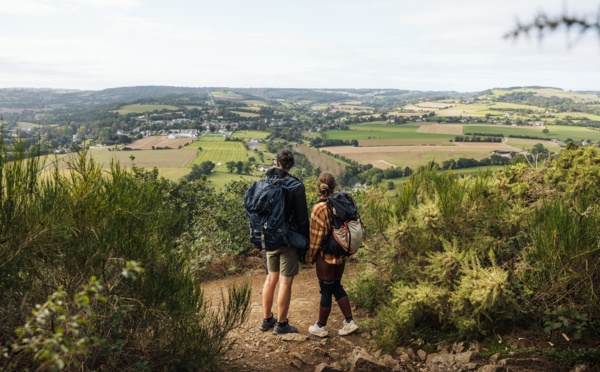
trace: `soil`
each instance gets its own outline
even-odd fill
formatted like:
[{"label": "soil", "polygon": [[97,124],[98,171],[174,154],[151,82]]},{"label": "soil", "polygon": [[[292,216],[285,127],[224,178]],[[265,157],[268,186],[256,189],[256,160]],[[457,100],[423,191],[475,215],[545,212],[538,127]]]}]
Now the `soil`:
[{"label": "soil", "polygon": [[[244,327],[230,333],[235,340],[233,348],[223,355],[223,369],[236,371],[287,371],[291,369],[302,371],[314,371],[316,366],[322,363],[331,364],[335,361],[345,363],[355,346],[364,347],[374,346],[365,333],[360,329],[353,334],[342,337],[337,334],[337,330],[342,327],[343,316],[334,301],[327,326],[331,335],[324,339],[308,334],[308,327],[316,322],[320,297],[314,266],[308,265],[301,266],[299,275],[295,277],[292,289],[292,297],[288,317],[291,325],[298,327],[299,334],[308,338],[306,341],[282,341],[281,336],[273,335],[271,330],[263,332],[258,329],[262,318],[262,288],[265,278],[265,272],[260,267],[260,261],[256,260],[256,267],[244,273],[222,279],[205,282],[202,287],[206,297],[214,303],[219,303],[222,291],[232,284],[250,283],[252,288],[251,301],[251,313]],[[356,277],[356,265],[348,264],[341,284],[346,285]],[[353,314],[360,327],[361,314],[356,312]],[[277,304],[274,303],[272,312],[277,315]]]},{"label": "soil", "polygon": [[[361,327],[361,322],[368,319],[367,314],[353,308],[353,315],[360,328],[355,333],[343,337],[338,335],[337,330],[342,326],[343,316],[334,301],[328,324],[330,334],[328,338],[319,338],[308,333],[308,327],[316,322],[320,297],[314,266],[301,264],[300,274],[294,278],[291,303],[288,317],[291,325],[298,327],[302,341],[286,341],[280,336],[272,334],[272,330],[263,332],[258,329],[262,318],[262,290],[265,274],[261,261],[258,257],[254,257],[234,264],[245,272],[218,279],[205,280],[202,286],[206,298],[214,304],[220,303],[222,296],[230,285],[235,284],[249,283],[252,287],[250,316],[242,327],[231,332],[230,336],[234,342],[232,347],[222,357],[222,369],[228,371],[314,371],[317,366],[322,363],[333,365],[342,370],[350,370],[352,350],[356,347],[364,348],[377,357],[383,357],[365,327]],[[512,361],[509,370],[514,371],[570,371],[539,355],[520,355],[504,356]],[[529,332],[514,330],[508,335],[504,335],[498,342],[510,349],[524,349],[536,347],[548,348],[548,339],[537,337]],[[417,359],[401,365],[399,371],[429,371],[429,366]],[[357,277],[359,266],[351,262],[347,264],[342,283],[347,288],[350,282]],[[554,345],[550,348],[567,349],[577,346],[563,340],[564,345]],[[272,311],[277,315],[277,305],[275,300]],[[598,341],[586,347],[600,347]],[[589,368],[584,371],[598,371],[598,368]],[[561,338],[557,338],[555,344],[561,342]],[[225,275],[227,270],[223,270],[220,275]],[[392,354],[394,359],[398,359],[398,355]],[[222,265],[232,265],[230,261]],[[482,345],[481,352],[486,350]]]}]

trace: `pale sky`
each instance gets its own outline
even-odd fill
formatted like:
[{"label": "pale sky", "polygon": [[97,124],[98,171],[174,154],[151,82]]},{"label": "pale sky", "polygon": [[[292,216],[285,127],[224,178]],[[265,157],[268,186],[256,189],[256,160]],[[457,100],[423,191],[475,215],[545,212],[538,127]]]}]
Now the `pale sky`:
[{"label": "pale sky", "polygon": [[506,40],[502,36],[514,27],[517,19],[529,22],[541,9],[551,16],[560,14],[565,8],[570,15],[599,14],[599,0],[369,0],[304,0],[300,1],[266,0],[0,0],[0,88],[15,87],[90,89],[143,85],[300,88],[390,88],[433,91],[450,90],[468,92],[497,87],[541,85],[571,90],[600,90],[600,36],[594,32],[581,36],[561,31],[547,36],[541,41],[534,35],[516,40]]}]

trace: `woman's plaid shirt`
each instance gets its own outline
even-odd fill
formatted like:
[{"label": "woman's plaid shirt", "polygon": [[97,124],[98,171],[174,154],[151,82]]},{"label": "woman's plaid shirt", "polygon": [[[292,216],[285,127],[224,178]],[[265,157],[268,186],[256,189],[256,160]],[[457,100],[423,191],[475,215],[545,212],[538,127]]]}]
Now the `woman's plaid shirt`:
[{"label": "woman's plaid shirt", "polygon": [[[310,263],[314,263],[316,256],[319,252],[324,238],[332,232],[332,217],[329,211],[328,206],[325,200],[321,200],[313,206],[310,221],[310,247],[305,260]],[[324,254],[324,261],[332,265],[336,265],[344,263],[346,260],[346,256],[336,256],[328,254]]]}]

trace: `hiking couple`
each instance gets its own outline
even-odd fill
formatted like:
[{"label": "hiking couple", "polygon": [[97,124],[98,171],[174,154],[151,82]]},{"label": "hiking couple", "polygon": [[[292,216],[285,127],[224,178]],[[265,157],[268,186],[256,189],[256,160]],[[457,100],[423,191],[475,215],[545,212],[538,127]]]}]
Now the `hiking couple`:
[{"label": "hiking couple", "polygon": [[[326,203],[327,197],[334,192],[336,185],[335,176],[330,172],[321,172],[316,185],[320,200],[313,207],[309,222],[305,186],[296,178],[290,175],[289,171],[295,164],[292,152],[286,149],[277,151],[276,163],[277,167],[267,171],[267,177],[283,178],[282,185],[288,190],[285,202],[285,217],[291,229],[301,234],[309,240],[309,249],[305,257],[299,257],[296,248],[281,246],[275,250],[265,251],[267,275],[263,288],[263,318],[260,328],[261,332],[273,328],[273,334],[298,333],[297,327],[290,325],[287,318],[291,297],[292,283],[299,270],[299,262],[302,258],[311,264],[316,262],[316,272],[319,283],[321,296],[317,323],[309,327],[309,333],[321,337],[326,337],[330,334],[326,327],[334,296],[345,318],[339,334],[343,336],[356,331],[358,327],[353,318],[349,299],[341,283],[347,256],[336,256],[322,253],[321,246],[324,238],[332,232],[332,217]],[[276,317],[271,313],[276,286],[279,281],[279,292],[277,298],[278,313]]]}]

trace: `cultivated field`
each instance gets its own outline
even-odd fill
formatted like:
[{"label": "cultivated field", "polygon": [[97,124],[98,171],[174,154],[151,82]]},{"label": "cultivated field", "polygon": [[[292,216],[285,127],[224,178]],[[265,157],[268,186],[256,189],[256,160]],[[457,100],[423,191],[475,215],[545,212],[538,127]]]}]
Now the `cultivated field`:
[{"label": "cultivated field", "polygon": [[[36,124],[37,123],[21,122],[17,122],[17,127],[23,129],[30,129],[44,127],[44,125]],[[56,125],[51,125],[54,126]]]},{"label": "cultivated field", "polygon": [[204,137],[185,148],[185,150],[197,154],[192,164],[199,164],[205,161],[211,161],[216,164],[214,171],[227,172],[226,163],[230,161],[247,161],[248,157],[248,152],[242,142],[225,142],[223,137]]},{"label": "cultivated field", "polygon": [[[545,127],[524,126],[517,127],[501,125],[463,125],[463,133],[469,132],[486,133],[500,133],[506,136],[511,135],[527,135],[540,137],[549,139],[557,138],[564,141],[569,138],[575,140],[590,139],[594,141],[600,141],[600,131],[584,127],[555,125],[549,125]],[[541,132],[545,128],[550,132],[547,135]]]},{"label": "cultivated field", "polygon": [[454,138],[454,135],[430,133],[422,133],[418,132],[420,126],[416,125],[404,125],[382,124],[362,124],[358,125],[351,125],[349,130],[342,130],[326,131],[326,139],[333,139],[350,140],[354,139],[359,140],[377,139],[381,140],[398,139],[420,139],[426,142],[435,139],[448,140]]},{"label": "cultivated field", "polygon": [[126,146],[133,149],[151,150],[154,147],[169,147],[173,149],[177,149],[181,146],[191,143],[195,139],[189,138],[184,138],[170,139],[166,136],[152,136],[150,137],[145,137],[130,144]]},{"label": "cultivated field", "polygon": [[305,145],[295,145],[294,150],[305,155],[308,160],[314,168],[318,168],[329,171],[336,175],[336,177],[341,177],[345,176],[346,172],[345,167],[341,165],[339,161],[328,155],[321,153],[318,149],[309,147]]},{"label": "cultivated field", "polygon": [[270,106],[269,104],[263,101],[257,100],[244,100],[242,102],[249,106]]},{"label": "cultivated field", "polygon": [[170,105],[148,104],[133,104],[131,105],[126,105],[121,107],[117,110],[114,111],[120,114],[124,115],[132,113],[143,113],[156,111],[167,110],[172,111],[179,110],[179,108],[175,106]]},{"label": "cultivated field", "polygon": [[207,180],[211,182],[213,186],[217,189],[223,189],[224,185],[232,181],[239,180],[248,180],[252,181],[257,180],[261,177],[252,176],[248,175],[240,175],[235,173],[221,172],[217,172],[213,171],[208,177],[207,175]]},{"label": "cultivated field", "polygon": [[121,166],[129,168],[132,164],[131,156],[135,157],[133,163],[137,166],[152,169],[155,167],[159,169],[170,168],[189,168],[195,156],[195,151],[186,151],[174,149],[170,150],[149,150],[127,151],[108,151],[108,147],[102,148],[91,148],[89,154],[94,158],[97,163],[102,164],[105,168],[110,166],[111,160],[119,161]]},{"label": "cultivated field", "polygon": [[559,145],[550,141],[533,140],[529,139],[512,138],[508,138],[505,143],[506,144],[513,147],[525,150],[528,150],[532,148],[537,144],[541,143],[544,147],[550,151],[555,152],[559,152],[561,148]]},{"label": "cultivated field", "polygon": [[241,111],[232,111],[234,110],[230,111],[235,114],[239,115],[242,117],[260,117],[260,114],[256,113],[253,113]]},{"label": "cultivated field", "polygon": [[384,169],[392,166],[408,166],[412,168],[424,165],[430,161],[434,160],[439,163],[449,159],[457,159],[461,157],[468,158],[480,159],[491,156],[491,151],[496,150],[500,150],[520,152],[521,149],[500,143],[453,143],[447,146],[385,146],[363,147],[342,146],[322,148],[334,154],[339,154],[363,164],[371,164],[376,167]]},{"label": "cultivated field", "polygon": [[435,110],[448,109],[457,105],[455,104],[440,102],[420,102],[418,103],[404,106],[402,109],[412,111],[430,111]]},{"label": "cultivated field", "polygon": [[233,132],[232,137],[234,137],[241,138],[245,140],[249,140],[253,138],[265,139],[270,133],[262,131],[247,130],[239,131],[240,130]]},{"label": "cultivated field", "polygon": [[213,91],[211,93],[214,98],[214,99],[229,100],[240,100],[244,98],[244,97],[238,94],[231,91],[225,91],[227,92],[221,91]]},{"label": "cultivated field", "polygon": [[331,106],[334,111],[344,112],[352,114],[360,112],[372,112],[373,108],[366,106],[361,105],[361,102],[340,102],[332,103]]},{"label": "cultivated field", "polygon": [[463,125],[459,124],[448,124],[426,123],[421,124],[416,132],[421,133],[429,133],[442,134],[463,135]]}]

